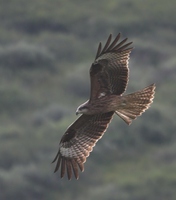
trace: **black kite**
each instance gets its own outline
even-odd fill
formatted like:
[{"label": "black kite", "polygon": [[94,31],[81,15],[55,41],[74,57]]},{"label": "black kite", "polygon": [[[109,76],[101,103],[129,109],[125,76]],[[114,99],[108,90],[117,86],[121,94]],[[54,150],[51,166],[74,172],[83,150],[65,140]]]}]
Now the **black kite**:
[{"label": "black kite", "polygon": [[62,138],[59,145],[59,150],[53,162],[57,161],[55,172],[61,167],[61,176],[62,178],[67,171],[68,179],[71,179],[73,172],[77,180],[79,177],[79,169],[83,172],[86,160],[96,143],[103,135],[112,119],[114,113],[121,117],[128,125],[138,116],[139,116],[147,109],[148,109],[154,97],[155,84],[153,84],[139,91],[132,93],[133,94],[122,95],[126,89],[128,81],[129,72],[128,65],[129,55],[133,47],[129,47],[133,42],[127,43],[126,44],[127,38],[119,42],[120,35],[119,33],[112,43],[111,42],[112,35],[110,35],[103,49],[100,42],[95,59],[90,69],[91,89],[90,99],[77,108],[76,114],[82,114],[74,123],[69,126]]}]

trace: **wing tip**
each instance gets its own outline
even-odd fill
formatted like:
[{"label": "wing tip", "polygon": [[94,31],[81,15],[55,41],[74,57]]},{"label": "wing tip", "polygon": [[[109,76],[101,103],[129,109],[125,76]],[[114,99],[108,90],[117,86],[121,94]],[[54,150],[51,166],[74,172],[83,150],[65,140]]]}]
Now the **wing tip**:
[{"label": "wing tip", "polygon": [[134,48],[132,47],[126,48],[129,46],[134,42],[131,42],[124,44],[128,39],[128,38],[123,39],[120,43],[119,40],[121,36],[121,33],[119,32],[115,38],[112,42],[111,44],[112,36],[112,32],[109,36],[102,50],[102,44],[100,41],[98,48],[95,59],[95,61],[98,57],[107,52],[114,51],[123,51],[127,50],[130,51]]},{"label": "wing tip", "polygon": [[79,178],[79,172],[78,167],[82,173],[84,170],[84,164],[76,159],[72,158],[68,158],[64,157],[58,153],[57,154],[53,161],[51,162],[53,163],[57,160],[56,166],[54,170],[54,174],[55,173],[60,169],[60,178],[63,179],[66,173],[67,175],[67,177],[69,181],[71,180],[72,176],[72,172],[73,172],[75,179],[78,180]]}]

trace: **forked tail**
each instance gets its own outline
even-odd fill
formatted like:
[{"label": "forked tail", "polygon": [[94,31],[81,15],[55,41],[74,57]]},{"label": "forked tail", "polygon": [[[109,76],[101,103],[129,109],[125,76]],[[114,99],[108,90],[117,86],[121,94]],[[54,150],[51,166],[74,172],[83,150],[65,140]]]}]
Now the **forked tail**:
[{"label": "forked tail", "polygon": [[131,124],[132,120],[136,119],[137,116],[139,116],[148,109],[150,105],[153,101],[154,96],[155,92],[155,84],[153,84],[139,91],[123,96],[122,99],[121,105],[117,111],[115,113],[123,119],[128,125]]}]

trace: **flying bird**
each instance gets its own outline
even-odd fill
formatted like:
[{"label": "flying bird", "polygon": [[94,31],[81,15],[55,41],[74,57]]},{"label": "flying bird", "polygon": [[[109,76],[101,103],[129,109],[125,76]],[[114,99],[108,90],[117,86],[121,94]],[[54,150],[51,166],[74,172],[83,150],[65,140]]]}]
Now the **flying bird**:
[{"label": "flying bird", "polygon": [[113,117],[115,113],[129,125],[136,117],[141,115],[150,105],[153,101],[155,90],[155,83],[136,92],[122,96],[126,89],[128,83],[129,73],[128,62],[130,53],[132,49],[131,45],[132,42],[127,43],[127,38],[120,42],[120,32],[112,42],[112,35],[110,35],[103,49],[100,41],[95,59],[90,68],[90,80],[91,86],[90,95],[90,99],[78,107],[75,114],[82,114],[76,121],[69,126],[61,139],[58,152],[53,162],[56,162],[55,173],[60,167],[61,178],[67,173],[69,181],[74,173],[75,179],[79,179],[79,170],[84,172],[84,163],[98,140],[102,137]]}]

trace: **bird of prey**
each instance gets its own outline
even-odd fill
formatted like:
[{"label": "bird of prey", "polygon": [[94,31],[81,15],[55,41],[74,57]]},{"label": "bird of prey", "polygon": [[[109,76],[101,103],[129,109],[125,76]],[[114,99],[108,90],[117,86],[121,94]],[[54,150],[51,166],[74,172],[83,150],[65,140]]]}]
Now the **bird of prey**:
[{"label": "bird of prey", "polygon": [[112,35],[110,35],[103,49],[100,41],[95,59],[90,69],[90,78],[91,86],[90,99],[77,108],[76,114],[82,114],[76,121],[69,126],[61,139],[58,152],[53,162],[58,161],[56,162],[55,173],[60,167],[61,174],[61,178],[67,173],[69,181],[74,173],[75,179],[79,179],[79,169],[83,172],[86,160],[98,140],[102,137],[113,117],[115,113],[129,125],[136,117],[141,115],[150,105],[153,101],[155,90],[155,85],[153,84],[143,89],[133,93],[121,96],[126,90],[129,74],[128,62],[130,53],[132,49],[130,46],[132,42],[127,43],[127,38],[120,42],[120,32],[112,42]]}]

